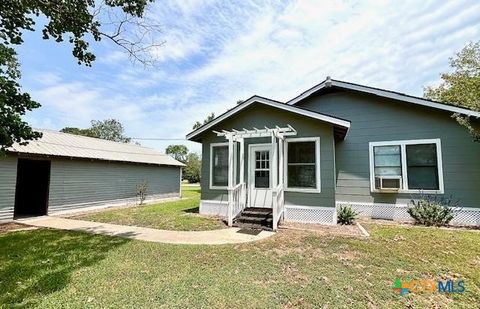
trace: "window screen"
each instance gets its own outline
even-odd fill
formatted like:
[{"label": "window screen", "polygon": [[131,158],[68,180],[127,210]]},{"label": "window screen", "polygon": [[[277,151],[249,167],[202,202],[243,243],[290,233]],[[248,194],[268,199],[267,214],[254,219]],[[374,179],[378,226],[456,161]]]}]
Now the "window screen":
[{"label": "window screen", "polygon": [[402,176],[401,157],[401,147],[398,145],[391,146],[374,146],[374,152],[375,176]]},{"label": "window screen", "polygon": [[215,186],[224,187],[228,186],[228,146],[214,146],[212,149],[212,185]]},{"label": "window screen", "polygon": [[409,189],[439,190],[437,151],[436,144],[419,144],[417,145],[406,145],[407,170],[408,180],[408,185]]},{"label": "window screen", "polygon": [[288,142],[288,151],[287,174],[287,187],[292,188],[316,188],[316,143],[312,140],[307,142]]}]

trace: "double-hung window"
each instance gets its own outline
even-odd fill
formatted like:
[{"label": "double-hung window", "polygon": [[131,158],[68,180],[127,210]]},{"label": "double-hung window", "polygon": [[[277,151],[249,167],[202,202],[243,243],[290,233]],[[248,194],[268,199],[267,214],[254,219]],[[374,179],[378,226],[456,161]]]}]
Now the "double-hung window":
[{"label": "double-hung window", "polygon": [[370,180],[372,192],[388,192],[395,191],[407,193],[444,193],[441,150],[441,144],[439,139],[432,139],[430,140],[412,140],[404,141],[372,142],[369,144],[370,152]]},{"label": "double-hung window", "polygon": [[290,138],[285,140],[285,185],[287,191],[312,192],[320,192],[320,140],[317,136],[310,138]]},{"label": "double-hung window", "polygon": [[215,189],[226,189],[228,186],[228,163],[229,159],[228,150],[228,143],[215,143],[210,145],[210,188]]}]

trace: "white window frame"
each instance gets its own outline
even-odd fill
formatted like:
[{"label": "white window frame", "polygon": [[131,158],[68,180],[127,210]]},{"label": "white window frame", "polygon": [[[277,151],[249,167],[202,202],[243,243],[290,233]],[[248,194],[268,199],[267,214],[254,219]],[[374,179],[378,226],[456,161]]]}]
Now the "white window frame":
[{"label": "white window frame", "polygon": [[[210,146],[210,152],[209,156],[210,156],[209,178],[209,189],[214,190],[227,190],[229,185],[225,186],[214,186],[213,183],[213,148],[216,147],[227,146],[228,148],[228,142],[224,142],[220,143],[211,143]],[[234,185],[235,185],[237,177],[237,161],[236,154],[237,148],[236,143],[233,144],[234,160]]]},{"label": "white window frame", "polygon": [[[320,137],[300,137],[296,138],[285,138],[284,153],[284,190],[290,192],[315,193],[321,193],[321,186],[320,163]],[[316,188],[304,188],[288,187],[288,144],[295,142],[315,142],[315,156],[316,178]]]},{"label": "white window frame", "polygon": [[[369,142],[370,182],[370,191],[373,193],[409,193],[417,194],[421,193],[430,194],[444,194],[443,168],[441,146],[441,141],[438,137],[437,139],[402,140],[396,141]],[[408,189],[408,174],[407,169],[406,146],[409,145],[418,145],[421,144],[435,144],[436,146],[439,189],[437,190]],[[402,187],[396,191],[377,190],[375,187],[374,152],[374,146],[400,146],[401,156],[402,180]]]}]

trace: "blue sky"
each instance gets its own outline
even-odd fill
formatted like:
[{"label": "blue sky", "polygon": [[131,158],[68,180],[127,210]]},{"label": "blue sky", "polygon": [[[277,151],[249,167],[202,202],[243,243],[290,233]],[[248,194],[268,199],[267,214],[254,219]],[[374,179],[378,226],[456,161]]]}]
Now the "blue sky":
[{"label": "blue sky", "polygon": [[[78,65],[72,56],[70,45],[41,40],[41,32],[26,33],[24,44],[18,50],[23,73],[22,80],[23,89],[44,106],[27,115],[26,120],[38,128],[60,129],[66,126],[88,127],[91,119],[117,118],[125,125],[127,135],[134,137],[184,138],[196,120],[202,120],[212,111],[217,115],[234,106],[236,101],[257,94],[281,101],[285,101],[330,76],[334,78],[422,96],[424,86],[438,84],[440,73],[448,70],[448,58],[470,41],[480,39],[480,1],[307,1],[191,1],[159,1],[151,8],[149,16],[161,24],[163,29],[157,38],[167,43],[154,51],[159,61],[155,68],[146,70],[138,64],[132,64],[120,49],[106,41],[92,45],[98,59],[91,68]],[[143,145],[163,150],[171,141],[142,141]],[[200,151],[200,145],[183,141],[192,151]]]}]

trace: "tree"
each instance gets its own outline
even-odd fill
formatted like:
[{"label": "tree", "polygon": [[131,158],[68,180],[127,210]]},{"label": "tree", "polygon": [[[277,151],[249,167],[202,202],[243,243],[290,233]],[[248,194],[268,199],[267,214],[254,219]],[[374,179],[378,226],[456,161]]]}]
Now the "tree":
[{"label": "tree", "polygon": [[195,130],[208,123],[214,119],[215,118],[215,114],[213,112],[203,121],[203,125],[201,122],[197,121],[193,126],[193,130]]},{"label": "tree", "polygon": [[[450,65],[454,72],[441,74],[442,83],[437,87],[428,87],[425,89],[424,96],[429,99],[453,104],[476,111],[480,111],[480,41],[475,43],[471,42],[468,44],[459,52],[454,57],[450,58]],[[478,124],[473,124],[469,118],[458,114],[453,115],[460,124],[467,128],[476,142],[480,142],[480,126]]]},{"label": "tree", "polygon": [[77,135],[87,136],[90,137],[94,137],[90,129],[82,129],[74,127],[66,127],[62,129],[61,128],[60,132],[65,133]]},{"label": "tree", "polygon": [[91,121],[91,127],[86,129],[82,129],[73,127],[66,127],[60,130],[60,132],[73,134],[91,137],[114,141],[119,142],[128,143],[132,140],[124,135],[124,129],[122,124],[118,120],[114,119],[107,119],[102,121],[94,120]]},{"label": "tree", "polygon": [[42,39],[52,39],[59,43],[67,39],[72,46],[72,53],[79,63],[90,67],[96,56],[90,51],[90,43],[106,38],[127,52],[131,59],[147,65],[153,62],[152,51],[163,43],[155,43],[155,38],[152,34],[158,30],[160,26],[148,22],[144,17],[146,6],[154,0],[106,0],[102,1],[88,0],[74,0],[70,1],[54,0],[3,0],[0,6],[0,142],[0,151],[10,146],[15,142],[25,144],[30,140],[41,137],[40,133],[36,132],[25,122],[20,119],[28,111],[40,107],[38,103],[32,100],[29,95],[20,91],[20,86],[17,81],[20,77],[19,66],[13,46],[17,46],[23,43],[23,31],[35,31],[35,17],[41,16],[48,20],[42,29]]},{"label": "tree", "polygon": [[166,154],[170,155],[175,159],[183,163],[186,163],[187,161],[188,148],[184,145],[169,145],[166,149]]},{"label": "tree", "polygon": [[128,143],[132,140],[124,135],[124,129],[122,124],[118,120],[114,119],[107,119],[102,121],[94,120],[91,121],[91,128],[89,129],[92,135],[97,138],[119,142]]},{"label": "tree", "polygon": [[41,137],[41,133],[33,131],[31,127],[26,122],[22,121],[22,117],[26,112],[39,107],[40,104],[32,100],[29,94],[21,92],[20,87],[17,81],[20,77],[19,65],[16,56],[16,52],[12,49],[0,44],[0,152],[4,152],[6,148],[10,147],[16,142],[25,145],[25,141],[35,139]]},{"label": "tree", "polygon": [[185,179],[190,183],[197,183],[200,181],[201,167],[201,160],[198,154],[194,153],[189,153],[187,157],[186,166],[184,167],[183,174],[183,179]]}]

